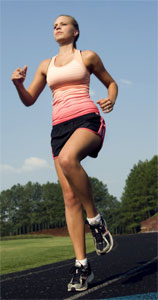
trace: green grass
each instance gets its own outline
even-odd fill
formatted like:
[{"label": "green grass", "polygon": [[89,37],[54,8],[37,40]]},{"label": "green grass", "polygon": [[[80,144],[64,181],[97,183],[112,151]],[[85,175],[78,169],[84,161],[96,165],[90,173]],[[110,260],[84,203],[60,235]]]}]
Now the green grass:
[{"label": "green grass", "polygon": [[26,239],[30,239],[45,238],[53,238],[53,236],[51,235],[41,234],[35,235],[37,234],[24,234],[22,235],[8,236],[0,237],[0,241],[9,240],[13,240]]},{"label": "green grass", "polygon": [[[6,274],[19,271],[26,270],[32,268],[38,267],[44,265],[53,263],[72,258],[74,257],[74,252],[71,241],[69,237],[55,237],[51,238],[26,239],[18,240],[11,240],[1,241],[1,274]],[[90,234],[86,234],[86,243],[87,253],[94,251],[94,247],[92,238]]]}]

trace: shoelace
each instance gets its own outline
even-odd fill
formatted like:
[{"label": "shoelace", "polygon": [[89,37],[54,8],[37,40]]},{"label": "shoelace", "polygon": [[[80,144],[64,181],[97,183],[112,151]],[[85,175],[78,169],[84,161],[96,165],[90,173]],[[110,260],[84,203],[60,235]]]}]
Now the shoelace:
[{"label": "shoelace", "polygon": [[70,274],[73,275],[73,282],[78,282],[80,278],[81,274],[87,273],[86,272],[85,268],[81,265],[81,267],[73,266],[70,270]]},{"label": "shoelace", "polygon": [[73,275],[73,281],[78,281],[80,277],[80,276],[84,269],[83,270],[83,266],[80,267],[74,266],[70,269],[70,274]]},{"label": "shoelace", "polygon": [[93,235],[95,238],[97,242],[98,243],[102,243],[103,241],[103,239],[101,233],[105,232],[103,230],[103,226],[105,225],[101,224],[99,224],[91,226],[91,228]]}]

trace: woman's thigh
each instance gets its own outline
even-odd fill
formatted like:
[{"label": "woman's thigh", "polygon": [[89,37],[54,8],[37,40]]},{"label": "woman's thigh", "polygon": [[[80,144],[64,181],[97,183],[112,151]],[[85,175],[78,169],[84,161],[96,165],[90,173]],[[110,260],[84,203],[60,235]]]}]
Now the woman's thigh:
[{"label": "woman's thigh", "polygon": [[102,142],[102,141],[101,137],[97,134],[85,128],[78,128],[71,136],[66,143],[60,152],[59,157],[59,161],[61,157],[62,157],[66,159],[73,159],[79,161],[80,161],[86,157],[88,155],[94,151],[99,147]]}]

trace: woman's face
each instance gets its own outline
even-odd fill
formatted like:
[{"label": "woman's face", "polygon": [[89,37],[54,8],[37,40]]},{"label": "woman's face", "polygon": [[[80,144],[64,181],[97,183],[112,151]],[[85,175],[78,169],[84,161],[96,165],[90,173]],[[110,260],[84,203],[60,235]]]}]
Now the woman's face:
[{"label": "woman's face", "polygon": [[54,37],[56,41],[60,44],[62,44],[66,42],[73,42],[75,38],[78,34],[78,31],[77,31],[72,23],[71,18],[70,18],[66,16],[61,16],[57,18],[54,23]]}]

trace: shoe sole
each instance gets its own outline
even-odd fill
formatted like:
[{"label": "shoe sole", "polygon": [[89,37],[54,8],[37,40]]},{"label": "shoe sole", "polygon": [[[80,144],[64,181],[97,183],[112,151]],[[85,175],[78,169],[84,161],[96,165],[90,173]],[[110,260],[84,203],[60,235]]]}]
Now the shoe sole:
[{"label": "shoe sole", "polygon": [[108,253],[112,250],[114,242],[113,241],[112,234],[111,236],[110,231],[108,234],[110,238],[110,244],[108,245],[110,245],[107,250],[106,248],[102,251],[98,251],[96,248],[96,252],[98,256],[103,255]]},{"label": "shoe sole", "polygon": [[69,288],[68,286],[68,291],[83,291],[88,289],[88,284],[92,282],[94,278],[94,274],[92,271],[89,277],[88,277],[86,281],[84,286],[80,288],[75,287],[75,285]]}]

